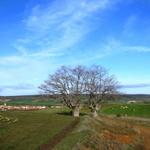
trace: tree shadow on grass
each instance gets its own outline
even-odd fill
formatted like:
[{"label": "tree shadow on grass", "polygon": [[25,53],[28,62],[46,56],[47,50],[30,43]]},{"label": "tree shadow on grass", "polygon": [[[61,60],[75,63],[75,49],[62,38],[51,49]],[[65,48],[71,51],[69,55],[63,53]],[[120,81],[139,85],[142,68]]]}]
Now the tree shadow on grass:
[{"label": "tree shadow on grass", "polygon": [[[58,112],[55,114],[67,116],[72,116],[72,112],[70,111],[71,112],[67,112],[63,111],[65,112]],[[88,114],[86,113],[82,113],[81,111],[80,116],[84,116]]]}]

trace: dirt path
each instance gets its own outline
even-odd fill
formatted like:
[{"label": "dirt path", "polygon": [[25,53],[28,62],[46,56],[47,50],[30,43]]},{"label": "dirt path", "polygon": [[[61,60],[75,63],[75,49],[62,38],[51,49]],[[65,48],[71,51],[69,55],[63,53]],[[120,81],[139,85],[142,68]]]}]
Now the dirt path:
[{"label": "dirt path", "polygon": [[69,133],[76,127],[80,120],[81,119],[76,118],[78,119],[76,119],[72,122],[65,128],[59,133],[53,137],[53,139],[49,141],[49,143],[41,145],[40,148],[40,150],[52,150],[62,139],[68,135],[68,133]]}]

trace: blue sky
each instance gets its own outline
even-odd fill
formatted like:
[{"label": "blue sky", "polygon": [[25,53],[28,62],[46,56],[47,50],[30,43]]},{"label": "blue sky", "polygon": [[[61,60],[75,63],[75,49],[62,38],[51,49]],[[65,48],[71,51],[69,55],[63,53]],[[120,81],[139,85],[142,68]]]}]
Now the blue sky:
[{"label": "blue sky", "polygon": [[0,95],[11,95],[34,94],[38,94],[39,91],[37,87],[47,78],[49,74],[53,72],[62,65],[79,65],[77,64],[88,65],[97,64],[106,67],[110,73],[115,75],[120,83],[123,87],[121,91],[125,93],[131,93],[150,94],[150,40],[150,0],[127,0],[125,1],[119,0],[50,0],[2,0],[0,3],[0,80]]}]

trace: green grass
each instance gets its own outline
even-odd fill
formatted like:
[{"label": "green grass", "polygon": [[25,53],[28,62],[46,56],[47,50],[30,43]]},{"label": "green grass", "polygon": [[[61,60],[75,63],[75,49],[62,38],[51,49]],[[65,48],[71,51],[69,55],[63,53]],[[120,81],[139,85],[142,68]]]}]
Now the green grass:
[{"label": "green grass", "polygon": [[142,117],[150,118],[150,104],[121,104],[123,105],[119,104],[110,104],[112,105],[107,105],[103,106],[101,111],[99,111],[105,114],[112,115],[110,114],[119,115],[125,116],[125,115],[129,116]]},{"label": "green grass", "polygon": [[41,100],[27,99],[18,99],[20,100],[16,99],[18,100],[12,100],[7,102],[7,105],[29,105],[40,106],[38,105],[43,106],[49,106],[57,104],[57,100],[55,100],[51,99],[46,101],[47,100]]},{"label": "green grass", "polygon": [[[47,109],[49,110],[35,111],[12,111],[0,112],[0,149],[5,150],[35,150],[39,149],[39,146],[47,143],[57,134],[74,120],[74,118],[70,115],[68,115],[68,109]],[[55,149],[60,150],[69,150],[73,148],[76,144],[81,142],[87,135],[88,137],[88,130],[92,128],[87,126],[90,124],[87,119],[85,119],[87,114],[90,114],[89,109],[85,108],[82,111],[83,116],[81,116],[79,125],[71,132],[57,145],[56,145]],[[124,115],[141,117],[145,117],[150,118],[150,105],[142,104],[104,104],[100,112],[103,113],[110,115],[114,114],[115,115],[119,114]]]},{"label": "green grass", "polygon": [[33,150],[38,149],[41,144],[44,144],[51,140],[53,137],[69,124],[73,121],[73,117],[68,115],[58,114],[58,110],[44,110],[40,111],[30,111],[26,112],[22,111],[14,111],[0,112],[0,149],[5,150]]}]

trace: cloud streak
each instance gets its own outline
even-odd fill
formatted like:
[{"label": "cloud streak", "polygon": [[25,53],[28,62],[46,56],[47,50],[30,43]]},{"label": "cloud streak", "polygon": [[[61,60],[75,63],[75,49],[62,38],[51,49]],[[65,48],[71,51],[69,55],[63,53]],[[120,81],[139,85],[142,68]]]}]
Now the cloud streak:
[{"label": "cloud streak", "polygon": [[120,85],[119,88],[124,88],[122,89],[127,88],[143,88],[150,87],[150,83],[141,83],[139,84],[130,84],[126,85],[128,84],[124,85]]},{"label": "cloud streak", "polygon": [[17,85],[6,85],[0,86],[0,89],[5,90],[6,89],[19,90],[29,90],[35,88],[35,86],[31,84],[19,84]]},{"label": "cloud streak", "polygon": [[32,94],[37,94],[37,87],[31,84],[21,83],[23,84],[11,85],[1,85],[0,88],[0,95],[3,96],[8,96],[19,95],[23,95],[21,94],[25,95]]},{"label": "cloud streak", "polygon": [[150,51],[150,47],[141,45],[127,45],[121,41],[114,38],[111,38],[113,39],[109,39],[107,42],[106,41],[104,45],[103,43],[102,49],[104,49],[104,53],[110,54],[118,52],[131,52],[142,53],[140,52],[144,53],[142,52],[147,53],[145,52],[149,53]]},{"label": "cloud streak", "polygon": [[75,1],[65,0],[61,2],[57,0],[51,4],[46,6],[38,5],[34,6],[27,17],[23,20],[27,33],[24,37],[18,39],[15,45],[19,52],[23,54],[28,53],[31,51],[36,54],[28,54],[31,55],[37,55],[41,54],[42,56],[47,54],[52,55],[49,53],[54,53],[59,55],[59,53],[65,53],[77,43],[81,41],[85,35],[95,28],[96,27],[92,26],[92,21],[95,20],[94,15],[95,13],[99,13],[105,10],[114,4],[115,3],[108,0],[100,0],[102,1],[96,0],[91,1],[87,0],[79,0]]}]

